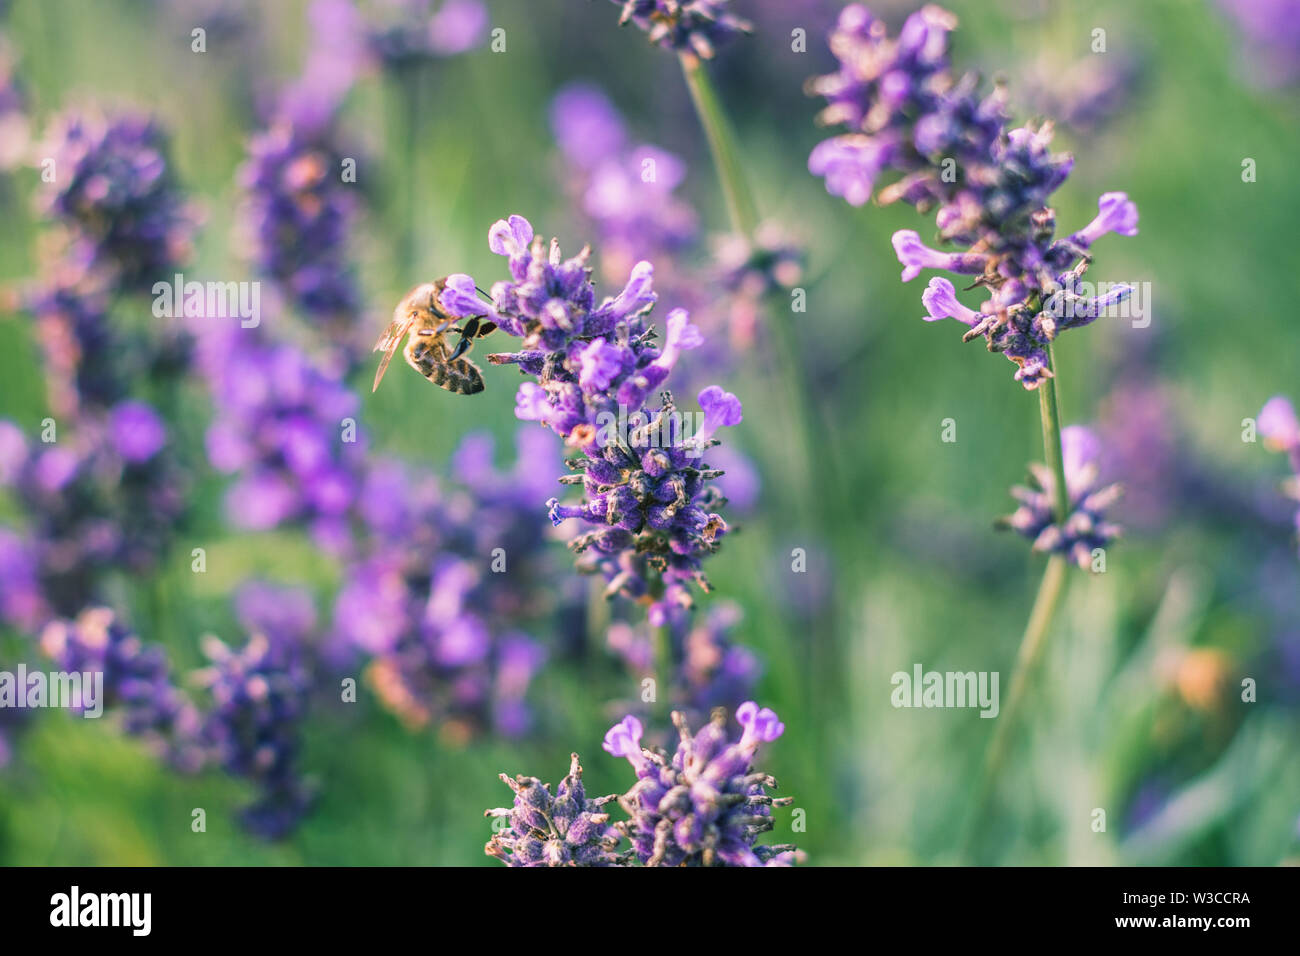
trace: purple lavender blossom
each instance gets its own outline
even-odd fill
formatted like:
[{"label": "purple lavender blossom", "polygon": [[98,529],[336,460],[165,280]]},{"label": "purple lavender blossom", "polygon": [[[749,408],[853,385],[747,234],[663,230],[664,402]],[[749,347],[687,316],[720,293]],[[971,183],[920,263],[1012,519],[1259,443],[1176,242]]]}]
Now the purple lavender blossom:
[{"label": "purple lavender blossom", "polygon": [[[575,473],[560,480],[583,485],[584,499],[575,505],[547,502],[554,525],[574,517],[598,528],[570,541],[571,549],[586,556],[579,566],[605,575],[609,592],[637,598],[675,583],[694,580],[707,590],[700,559],[716,550],[727,525],[717,510],[723,499],[707,482],[720,475],[703,461],[718,428],[739,423],[743,412],[737,398],[714,385],[699,392],[704,424],[691,436],[667,391],[654,406],[646,400],[663,385],[683,353],[702,344],[702,336],[681,308],[668,313],[663,346],[656,346],[647,316],[655,301],[650,263],[638,262],[623,292],[598,304],[587,265],[589,249],[566,261],[553,239],[548,252],[522,215],[495,222],[488,235],[491,250],[508,258],[512,279],[494,284],[492,319],[503,332],[522,339],[520,352],[490,354],[492,364],[514,364],[537,381],[524,382],[517,395],[516,417],[548,426],[583,454],[567,463]],[[471,277],[454,275],[448,282],[473,288]]]},{"label": "purple lavender blossom", "polygon": [[485,848],[486,853],[509,866],[621,866],[615,851],[622,839],[619,831],[609,824],[609,814],[601,808],[616,799],[616,795],[587,799],[582,780],[582,771],[577,753],[571,755],[571,769],[552,796],[550,786],[533,777],[500,775],[500,779],[511,788],[515,795],[512,807],[485,810],[486,817],[509,820],[508,826],[496,832]]},{"label": "purple lavender blossom", "polygon": [[1073,130],[1087,134],[1094,134],[1123,111],[1133,100],[1144,81],[1148,57],[1115,51],[1104,56],[1091,55],[1063,65],[1056,55],[1044,56],[1028,68],[1018,85],[1027,94],[1026,107],[1031,114],[1051,116]]},{"label": "purple lavender blossom", "polygon": [[365,22],[352,0],[313,0],[307,10],[309,32],[308,53],[299,76],[281,92],[277,105],[279,119],[294,128],[294,133],[304,141],[325,141],[337,111],[361,74],[370,68],[371,58],[365,35]]},{"label": "purple lavender blossom", "polygon": [[1071,511],[1063,525],[1056,522],[1053,512],[1055,478],[1050,468],[1036,463],[1030,465],[1032,487],[1013,487],[1012,494],[1021,504],[1012,515],[1000,520],[1000,525],[1014,530],[1032,542],[1034,551],[1064,554],[1081,568],[1087,569],[1092,565],[1094,549],[1104,548],[1120,534],[1120,527],[1106,520],[1105,512],[1122,494],[1119,484],[1098,487],[1098,462],[1101,452],[1100,442],[1091,431],[1081,426],[1069,426],[1062,430],[1061,437],[1065,476]]},{"label": "purple lavender blossom", "polygon": [[715,239],[712,244],[712,273],[729,295],[725,304],[727,325],[731,347],[743,350],[752,346],[758,336],[764,301],[769,297],[786,291],[798,285],[802,278],[805,262],[805,251],[778,222],[765,222],[760,224],[752,239],[732,234]]},{"label": "purple lavender blossom", "polygon": [[147,462],[157,454],[166,442],[166,428],[157,412],[145,403],[137,401],[125,401],[114,407],[109,416],[110,440],[123,461],[133,465]]},{"label": "purple lavender blossom", "polygon": [[[1300,418],[1289,399],[1279,395],[1269,400],[1262,409],[1257,420],[1258,433],[1263,437],[1267,448],[1286,453],[1293,474],[1284,488],[1288,496],[1300,503]],[[1300,509],[1295,516],[1296,533],[1300,538]]]},{"label": "purple lavender blossom", "polygon": [[698,223],[694,209],[674,193],[685,177],[685,166],[680,158],[651,144],[629,145],[624,121],[606,95],[594,85],[579,83],[566,86],[554,97],[550,112],[551,125],[563,155],[572,169],[574,197],[595,228],[600,241],[604,275],[625,274],[640,257],[651,256],[658,261],[689,246],[697,239]]},{"label": "purple lavender blossom", "polygon": [[40,638],[41,649],[62,671],[103,674],[103,699],[97,702],[109,711],[120,713],[125,733],[145,739],[178,769],[194,771],[201,762],[195,739],[199,718],[196,710],[173,683],[164,649],[146,644],[118,620],[111,609],[94,606],[81,612],[74,620],[54,620],[45,627]]},{"label": "purple lavender blossom", "polygon": [[705,59],[713,58],[717,47],[739,35],[751,32],[753,28],[749,22],[729,12],[727,0],[610,0],[621,7],[620,26],[630,22],[646,32],[650,42],[682,54],[693,54]]},{"label": "purple lavender blossom", "polygon": [[361,295],[348,262],[348,238],[357,212],[354,191],[342,178],[342,154],[334,143],[331,127],[283,118],[253,137],[248,146],[248,158],[240,172],[240,184],[245,193],[244,219],[251,241],[252,257],[257,271],[275,281],[286,302],[328,333],[342,347],[350,346],[361,311]]},{"label": "purple lavender blossom", "polygon": [[526,630],[547,615],[549,583],[546,528],[537,513],[541,479],[551,480],[557,462],[552,438],[541,448],[531,432],[521,432],[516,465],[508,472],[493,467],[490,441],[479,435],[468,436],[453,457],[453,481],[444,483],[391,461],[377,464],[367,476],[361,512],[372,540],[383,544],[351,564],[334,609],[335,641],[368,660],[366,675],[384,705],[410,726],[421,727],[435,721],[444,737],[459,743],[488,725],[511,737],[527,731],[531,722],[525,699],[531,680],[547,656],[545,650]]},{"label": "purple lavender blossom", "polygon": [[54,161],[58,174],[43,200],[45,212],[62,223],[69,232],[72,259],[89,268],[109,270],[124,290],[148,289],[156,279],[170,278],[178,265],[190,258],[195,221],[194,211],[187,207],[175,185],[167,162],[167,141],[161,129],[149,118],[130,114],[112,118],[95,115],[64,114],[56,119],[44,150]]},{"label": "purple lavender blossom", "polygon": [[[761,333],[766,297],[797,284],[803,267],[803,254],[788,234],[775,223],[761,223],[753,239],[728,235],[711,241],[706,260],[702,254],[697,212],[675,192],[685,176],[685,166],[677,156],[651,144],[632,144],[624,120],[605,93],[588,83],[567,85],[553,100],[550,112],[552,128],[564,160],[564,182],[598,240],[600,273],[605,281],[620,282],[641,259],[655,262],[655,283],[661,295],[691,312],[694,324],[705,333],[705,341],[682,360],[683,376],[697,388],[733,364],[736,352],[751,349]],[[705,292],[719,286],[728,294],[720,296]]]},{"label": "purple lavender blossom", "polygon": [[277,646],[298,648],[298,654],[305,654],[317,624],[316,608],[310,592],[302,588],[278,585],[260,580],[252,580],[243,584],[236,593],[234,599],[236,616],[241,627],[246,633],[264,635]]},{"label": "purple lavender blossom", "polygon": [[1300,420],[1291,401],[1282,395],[1277,395],[1266,402],[1257,419],[1257,428],[1268,448],[1292,455],[1300,448]]},{"label": "purple lavender blossom", "polygon": [[1233,19],[1244,36],[1245,60],[1251,72],[1259,83],[1269,86],[1282,86],[1295,83],[1300,77],[1300,3],[1295,0],[1218,0],[1218,5]]},{"label": "purple lavender blossom", "polygon": [[[145,572],[155,567],[167,549],[186,510],[187,476],[159,441],[160,420],[149,406],[132,402],[111,410],[106,421],[83,420],[74,434],[51,444],[25,442],[20,449],[16,444],[2,469],[27,518],[24,538],[32,556],[44,603],[63,617],[77,614],[97,593],[104,576],[114,571]],[[114,433],[113,420],[137,424]]]},{"label": "purple lavender blossom", "polygon": [[258,634],[236,651],[211,635],[203,641],[203,650],[213,664],[196,674],[196,679],[206,690],[211,702],[204,712],[198,738],[222,768],[257,785],[257,799],[241,811],[241,822],[252,832],[266,839],[281,839],[293,830],[311,807],[314,788],[298,774],[297,760],[301,744],[301,728],[311,684],[297,649]]},{"label": "purple lavender blossom", "polygon": [[692,735],[683,714],[672,714],[681,739],[674,755],[641,749],[642,726],[636,718],[630,716],[607,733],[603,748],[615,756],[627,757],[637,775],[637,783],[618,800],[629,818],[615,825],[630,839],[636,859],[646,866],[790,866],[799,856],[794,845],[756,846],[757,837],[774,827],[770,807],[788,805],[792,798],[773,799],[767,791],[777,785],[771,776],[754,770],[753,761],[758,745],[781,737],[785,727],[773,712],[748,700],[737,709],[736,716],[744,731],[736,741],[727,732],[725,711],[717,710],[708,724]]},{"label": "purple lavender blossom", "polygon": [[623,438],[602,443],[599,439],[585,450],[585,456],[568,461],[575,470],[571,483],[581,481],[584,493],[581,503],[566,506],[554,498],[547,502],[554,525],[573,518],[596,528],[570,540],[569,549],[583,556],[579,568],[602,573],[607,582],[607,595],[620,594],[636,599],[651,593],[656,576],[663,585],[694,582],[707,592],[711,589],[702,569],[702,558],[716,552],[729,527],[718,511],[726,500],[708,483],[721,474],[702,461],[703,451],[712,446],[711,434],[719,427],[739,422],[739,402],[729,393],[701,391],[700,402],[705,408],[705,425],[692,439],[683,438],[677,425],[682,420],[669,395]]},{"label": "purple lavender blossom", "polygon": [[[635,678],[656,677],[663,681],[673,708],[684,712],[690,722],[704,722],[716,705],[731,709],[751,698],[764,668],[755,654],[735,640],[743,615],[735,604],[723,603],[711,606],[701,621],[696,619],[689,604],[674,603],[676,589],[670,589],[665,599],[652,605],[647,619],[636,623],[621,619],[613,621],[606,634],[606,647],[620,659]],[[657,671],[655,626],[664,630],[668,657],[663,663],[671,672],[659,678]],[[638,710],[643,704],[621,701],[610,707],[614,710]]]},{"label": "purple lavender blossom", "polygon": [[400,69],[428,60],[467,52],[483,42],[488,32],[489,14],[480,0],[443,0],[434,11],[430,0],[399,0],[389,5],[388,17],[368,29],[368,41],[372,54],[387,68]]},{"label": "purple lavender blossom", "polygon": [[[883,22],[857,3],[845,7],[829,43],[841,66],[837,72],[811,80],[809,90],[829,100],[820,121],[848,126],[849,132],[819,144],[809,158],[810,172],[826,177],[828,190],[860,206],[874,194],[882,204],[902,200],[924,212],[936,206],[940,240],[965,248],[952,252],[928,247],[912,229],[896,232],[893,243],[907,282],[927,269],[940,269],[975,277],[974,284],[989,290],[991,296],[977,309],[960,304],[947,280],[932,284],[923,299],[931,318],[954,317],[968,326],[963,341],[984,337],[991,351],[1002,352],[1019,367],[1014,378],[1031,391],[1052,375],[1047,349],[1061,331],[1089,324],[1132,293],[1124,284],[1093,298],[1082,279],[1090,263],[1092,242],[1109,231],[1128,236],[1137,233],[1137,208],[1122,192],[1104,194],[1098,219],[1066,238],[1055,240],[1055,215],[1047,201],[1071,172],[1072,158],[1050,152],[1051,125],[1010,129],[1001,87],[981,98],[974,75],[955,80],[948,63],[948,35],[957,22],[949,12],[931,4],[908,17],[897,39],[888,38]],[[902,177],[881,189],[879,179],[891,170]]]},{"label": "purple lavender blossom", "polygon": [[38,574],[37,551],[34,545],[9,529],[0,527],[0,621],[21,631],[31,633],[37,630],[43,622],[49,619],[50,614]]},{"label": "purple lavender blossom", "polygon": [[334,371],[320,366],[292,345],[269,342],[245,329],[213,342],[205,367],[218,411],[207,433],[207,456],[217,470],[239,476],[225,498],[227,513],[237,526],[259,531],[293,522],[306,525],[321,544],[336,552],[346,547],[348,516],[359,492],[366,439],[355,422],[359,400]]}]

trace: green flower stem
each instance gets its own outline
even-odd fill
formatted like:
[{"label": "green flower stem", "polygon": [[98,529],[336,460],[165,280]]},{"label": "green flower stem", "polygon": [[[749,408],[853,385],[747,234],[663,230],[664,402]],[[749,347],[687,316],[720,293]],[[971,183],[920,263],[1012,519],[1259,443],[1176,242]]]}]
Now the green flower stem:
[{"label": "green flower stem", "polygon": [[[801,356],[800,342],[788,302],[780,302],[775,295],[770,301],[768,328],[773,331],[773,359],[783,387],[783,398],[790,411],[799,451],[792,463],[799,507],[821,507],[821,518],[833,518],[839,487],[833,461],[823,462],[821,488],[814,487],[812,436],[827,433],[830,424],[819,406],[814,407],[816,392],[809,380]],[[679,57],[687,85],[709,145],[728,210],[733,230],[752,243],[758,224],[757,207],[743,169],[735,136],[727,120],[703,62],[693,55],[684,54]],[[835,525],[823,523],[828,530]]]},{"label": "green flower stem", "polygon": [[[810,380],[802,358],[802,342],[788,298],[782,303],[776,295],[769,297],[766,328],[772,331],[771,349],[781,402],[786,412],[794,454],[788,458],[794,491],[790,509],[801,529],[816,527],[839,556],[840,569],[855,559],[860,544],[840,517],[850,500],[833,439],[833,424],[817,397],[822,393]],[[703,62],[691,54],[680,56],[683,73],[711,152],[734,231],[753,244],[759,221],[758,211],[742,165],[736,140]],[[844,673],[837,663],[843,657],[838,649],[837,607],[828,608],[819,633],[808,635],[809,663],[813,678],[807,690],[810,718],[820,726],[831,725],[843,694]]]},{"label": "green flower stem", "polygon": [[[1068,561],[1064,555],[1057,553],[1049,557],[1019,649],[1006,702],[1001,708],[996,729],[986,753],[966,842],[966,856],[973,856],[987,821],[987,816],[998,779],[1005,763],[1010,740],[1015,728],[1016,719],[1045,650],[1053,618],[1064,594],[1068,571]],[[1065,482],[1059,410],[1054,377],[1048,377],[1039,388],[1040,408],[1046,461],[1053,473],[1054,509],[1057,522],[1062,524],[1069,515],[1069,496]],[[1049,367],[1054,371],[1054,359],[1048,346]]]},{"label": "green flower stem", "polygon": [[[1070,513],[1068,489],[1065,476],[1061,438],[1061,429],[1055,375],[1045,380],[1039,388],[1040,407],[1046,462],[1053,474],[1054,510],[1057,523],[1063,525]],[[1050,343],[1047,348],[1049,370],[1055,373],[1055,363]]]},{"label": "green flower stem", "polygon": [[668,625],[652,626],[655,691],[655,700],[652,711],[661,718],[668,713],[674,670],[670,644]]},{"label": "green flower stem", "polygon": [[702,62],[697,57],[687,54],[680,57],[685,79],[708,142],[718,172],[733,228],[748,239],[752,239],[758,224],[758,217],[755,203],[739,159],[735,138],[722,110],[714,88]]}]

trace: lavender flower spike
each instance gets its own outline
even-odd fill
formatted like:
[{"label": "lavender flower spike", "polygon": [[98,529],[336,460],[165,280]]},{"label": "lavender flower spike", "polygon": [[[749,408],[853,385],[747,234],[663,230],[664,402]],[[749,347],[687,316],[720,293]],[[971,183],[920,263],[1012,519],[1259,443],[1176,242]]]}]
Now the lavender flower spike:
[{"label": "lavender flower spike", "polygon": [[790,804],[791,798],[773,799],[767,791],[777,785],[771,776],[753,770],[753,759],[759,743],[777,739],[785,729],[774,712],[748,701],[736,711],[745,731],[737,742],[729,738],[724,710],[715,710],[709,723],[692,735],[681,712],[672,714],[681,739],[673,757],[664,752],[643,752],[640,763],[632,761],[639,780],[619,801],[629,818],[616,826],[631,839],[634,856],[646,866],[779,866],[792,864],[801,856],[793,846],[757,846],[756,839],[774,826],[770,807]]},{"label": "lavender flower spike", "polygon": [[1121,528],[1105,520],[1105,510],[1123,494],[1118,483],[1099,488],[1097,483],[1100,442],[1089,429],[1070,425],[1061,432],[1064,470],[1071,512],[1063,524],[1056,523],[1053,513],[1054,475],[1050,469],[1040,464],[1030,465],[1033,487],[1015,487],[1011,493],[1022,504],[1013,514],[999,521],[999,526],[1010,528],[1030,540],[1035,551],[1064,554],[1082,568],[1089,569],[1094,559],[1094,550],[1103,548],[1120,535]]},{"label": "lavender flower spike", "polygon": [[693,53],[704,59],[712,58],[718,45],[753,29],[749,22],[726,11],[728,0],[610,0],[622,7],[619,24],[633,23],[647,33],[649,41],[669,50]]},{"label": "lavender flower spike", "polygon": [[948,12],[930,4],[908,17],[896,39],[889,38],[884,24],[859,3],[844,7],[829,44],[840,65],[836,72],[812,79],[807,88],[829,101],[819,118],[825,124],[843,124],[848,132],[820,143],[810,155],[809,170],[826,178],[827,190],[858,206],[867,200],[886,171],[899,177],[875,192],[879,203],[905,202],[924,212],[934,209],[940,240],[958,248],[951,253],[926,246],[914,230],[901,230],[892,239],[907,282],[929,268],[978,276],[977,283],[992,293],[977,320],[934,284],[923,299],[932,318],[954,317],[971,327],[962,340],[984,337],[990,351],[1000,352],[1018,366],[1014,379],[1033,391],[1052,375],[1047,351],[1060,330],[1089,324],[1127,291],[1093,301],[1080,295],[1081,279],[1091,261],[1090,246],[1107,232],[1130,236],[1137,234],[1138,209],[1122,191],[1103,194],[1095,220],[1065,238],[1055,238],[1056,218],[1049,199],[1073,169],[1072,157],[1050,152],[1051,123],[1011,129],[1002,87],[981,96],[976,75],[955,76],[948,61],[948,37],[957,20]]},{"label": "lavender flower spike", "polygon": [[509,825],[495,834],[485,847],[485,852],[509,866],[542,867],[573,866],[617,866],[622,862],[615,852],[622,836],[609,822],[609,814],[600,808],[616,799],[616,794],[587,800],[578,755],[573,753],[569,772],[552,797],[550,786],[533,777],[500,775],[500,779],[515,792],[513,807],[487,810],[484,816],[509,820]]}]

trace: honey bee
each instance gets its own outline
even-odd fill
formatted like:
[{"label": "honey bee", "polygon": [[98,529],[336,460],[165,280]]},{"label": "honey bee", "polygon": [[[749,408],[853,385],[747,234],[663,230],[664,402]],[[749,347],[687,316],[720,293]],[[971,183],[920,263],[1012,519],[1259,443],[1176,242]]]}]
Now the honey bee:
[{"label": "honey bee", "polygon": [[[409,365],[434,384],[457,394],[473,394],[483,391],[485,386],[481,371],[465,354],[470,348],[474,339],[495,331],[495,323],[482,321],[482,316],[467,317],[463,327],[455,327],[460,319],[446,315],[437,300],[445,286],[446,278],[429,283],[418,285],[403,298],[394,311],[392,320],[372,351],[383,351],[384,355],[377,370],[372,391],[377,389],[399,344],[409,334],[403,355]],[[462,337],[453,348],[446,339],[448,332],[457,332]]]}]

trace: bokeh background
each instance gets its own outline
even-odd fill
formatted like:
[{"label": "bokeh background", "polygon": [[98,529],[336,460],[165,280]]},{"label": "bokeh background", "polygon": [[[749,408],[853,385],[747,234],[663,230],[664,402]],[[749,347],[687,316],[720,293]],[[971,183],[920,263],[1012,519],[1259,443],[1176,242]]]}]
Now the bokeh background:
[{"label": "bokeh background", "polygon": [[[1004,863],[1266,865],[1300,859],[1300,570],[1279,456],[1243,439],[1243,423],[1277,392],[1300,398],[1300,337],[1295,322],[1298,114],[1294,12],[1277,3],[1273,50],[1254,43],[1225,2],[983,2],[955,2],[954,63],[1006,79],[1017,118],[1057,117],[1056,147],[1075,153],[1075,172],[1055,197],[1063,230],[1090,220],[1100,192],[1124,189],[1141,209],[1141,234],[1099,247],[1096,278],[1152,283],[1151,326],[1104,321],[1065,337],[1056,350],[1064,420],[1095,425],[1108,442],[1107,474],[1129,488],[1115,515],[1127,528],[1101,575],[1074,574],[995,804],[983,859]],[[765,749],[764,763],[805,816],[806,832],[790,832],[793,814],[779,811],[776,839],[799,843],[813,865],[954,863],[992,724],[969,710],[893,709],[890,676],[919,662],[931,670],[1001,671],[1004,692],[1043,561],[992,521],[1012,509],[1007,490],[1042,453],[1037,400],[1011,381],[1010,366],[944,326],[921,323],[920,283],[902,284],[889,240],[896,228],[925,228],[908,207],[847,207],[806,171],[819,105],[801,87],[833,64],[823,39],[841,4],[811,0],[734,0],[756,33],[724,48],[710,66],[764,218],[782,223],[807,251],[797,346],[820,425],[800,443],[773,380],[780,366],[760,318],[755,343],[732,347],[721,383],[746,401],[745,421],[726,436],[751,462],[757,495],[709,569],[716,594],[744,612],[735,636],[764,662],[757,699],[782,715],[786,736]],[[181,776],[107,720],[41,712],[20,732],[0,777],[0,860],[7,864],[487,864],[484,809],[507,803],[501,770],[557,782],[577,749],[592,793],[625,789],[626,765],[599,749],[614,701],[637,693],[596,636],[540,634],[558,648],[528,690],[534,727],[518,739],[410,730],[363,692],[357,704],[313,709],[300,763],[321,785],[318,805],[289,839],[266,843],[235,824],[249,786],[220,772]],[[349,89],[337,126],[356,151],[362,207],[347,244],[374,332],[413,283],[464,270],[489,283],[505,272],[485,243],[489,224],[517,211],[572,252],[595,235],[550,122],[553,97],[576,80],[600,87],[624,117],[631,138],[680,156],[685,173],[674,194],[696,211],[699,239],[679,252],[682,263],[707,261],[708,236],[728,228],[721,192],[677,62],[618,19],[605,0],[487,0],[490,27],[504,29],[505,52],[481,43],[408,72],[373,71]],[[17,287],[39,271],[39,135],[59,110],[89,104],[147,110],[169,131],[176,179],[205,212],[190,275],[236,281],[253,277],[238,234],[239,170],[265,98],[300,73],[313,45],[305,3],[17,0],[0,26],[13,55],[34,145],[0,179],[0,281]],[[221,514],[226,479],[202,463],[202,433],[214,413],[202,388],[188,385],[168,413],[198,459],[193,512],[152,584],[121,582],[119,611],[181,666],[197,666],[202,633],[240,639],[229,597],[251,576],[307,587],[327,622],[342,572],[303,532],[238,533]],[[368,364],[352,375],[372,449],[443,467],[465,433],[485,430],[510,447],[515,373],[488,368],[489,390],[469,401],[431,388],[399,363],[373,396]],[[14,309],[0,317],[0,415],[33,430],[49,411],[31,321]],[[5,659],[36,661],[30,634],[4,632]],[[849,485],[836,494],[818,483],[832,455]],[[190,548],[207,548],[209,572],[190,573]],[[171,612],[157,620],[146,598],[161,588]],[[896,27],[911,5],[873,4]],[[190,51],[193,26],[208,26],[208,52]],[[569,561],[558,543],[556,592],[567,586]],[[207,833],[190,832],[191,808],[207,809]],[[1258,681],[1258,701],[1241,702],[1242,679]],[[10,500],[3,517],[19,528],[28,517]],[[791,572],[793,548],[806,549],[808,571]],[[812,488],[796,481],[805,443]],[[793,29],[807,30],[807,52],[792,51]],[[1106,30],[1106,53],[1092,53],[1094,29]],[[1094,807],[1106,810],[1106,832],[1093,831]],[[1254,159],[1258,176],[1243,182],[1243,158]],[[940,440],[950,417],[958,440]]]}]

